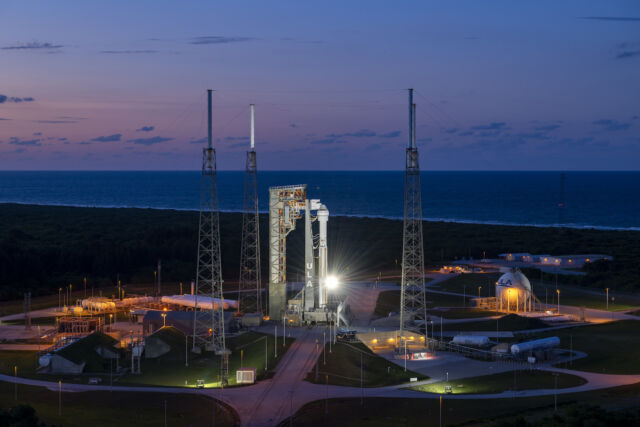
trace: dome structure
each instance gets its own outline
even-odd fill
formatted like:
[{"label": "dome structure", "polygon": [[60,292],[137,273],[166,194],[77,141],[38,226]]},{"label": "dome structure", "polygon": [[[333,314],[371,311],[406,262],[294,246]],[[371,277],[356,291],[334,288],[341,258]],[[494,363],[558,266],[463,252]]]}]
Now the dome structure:
[{"label": "dome structure", "polygon": [[526,276],[518,269],[514,269],[507,272],[500,277],[496,283],[496,308],[498,311],[515,312],[525,312],[532,311],[533,305],[533,295],[530,282]]},{"label": "dome structure", "polygon": [[515,269],[505,273],[498,280],[496,286],[499,287],[510,288],[514,288],[529,292],[531,292],[531,285],[528,279],[519,269]]}]

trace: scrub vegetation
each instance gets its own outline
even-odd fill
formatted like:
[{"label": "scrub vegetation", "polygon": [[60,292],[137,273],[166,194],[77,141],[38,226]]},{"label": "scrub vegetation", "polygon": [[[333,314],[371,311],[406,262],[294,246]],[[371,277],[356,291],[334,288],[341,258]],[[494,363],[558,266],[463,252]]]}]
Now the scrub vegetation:
[{"label": "scrub vegetation", "polygon": [[[143,289],[150,289],[157,260],[161,259],[164,286],[176,293],[178,282],[190,283],[195,271],[198,212],[124,208],[86,208],[1,204],[0,209],[0,300],[20,299],[25,290],[33,292],[33,310],[41,307],[38,296],[51,295],[44,306],[57,305],[57,289],[72,283],[75,290],[81,290],[83,277],[88,277],[88,287],[107,295],[116,294],[115,285],[118,274],[128,294],[132,285],[141,284]],[[640,284],[640,232],[627,231],[587,230],[425,222],[425,264],[431,266],[467,257],[494,257],[505,251],[560,254],[573,253],[604,253],[614,256],[614,262],[598,262],[586,267],[587,275],[568,278],[575,285],[602,289],[608,287],[617,292],[636,289]],[[388,275],[398,275],[400,271],[402,221],[368,218],[332,217],[329,223],[330,264],[345,280],[372,278],[379,272]],[[241,214],[224,213],[220,215],[223,268],[223,276],[230,287],[238,275],[240,246]],[[287,238],[289,277],[302,276],[304,234],[294,232]],[[267,270],[267,215],[260,215],[264,278]],[[0,306],[0,314],[20,311],[21,301]]]}]

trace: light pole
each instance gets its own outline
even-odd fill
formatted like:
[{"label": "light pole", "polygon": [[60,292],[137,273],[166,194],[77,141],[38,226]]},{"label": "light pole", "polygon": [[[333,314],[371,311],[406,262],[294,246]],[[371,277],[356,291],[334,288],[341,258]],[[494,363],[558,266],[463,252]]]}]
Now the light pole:
[{"label": "light pole", "polygon": [[166,313],[162,313],[161,315],[163,318],[163,328],[166,327],[166,315],[167,315]]},{"label": "light pole", "polygon": [[59,305],[58,312],[61,312],[61,292],[62,288],[59,288]]},{"label": "light pole", "polygon": [[110,322],[109,327],[109,331],[112,332],[112,327],[113,323],[112,318],[113,318],[113,314],[109,314]]},{"label": "light pole", "polygon": [[58,412],[58,416],[61,416],[61,380],[59,380],[59,398]]},{"label": "light pole", "polygon": [[612,296],[611,298],[612,302],[612,306],[611,317],[613,320],[615,308],[615,297]]},{"label": "light pole", "polygon": [[557,294],[557,311],[559,315],[560,313],[560,290],[558,289],[556,290]]},{"label": "light pole", "polygon": [[18,398],[18,387],[17,376],[18,366],[16,365],[14,365],[14,376],[15,380],[14,393],[14,398],[17,402]]},{"label": "light pole", "polygon": [[283,318],[283,348],[286,347],[286,328],[287,318],[286,313]]},{"label": "light pole", "polygon": [[84,295],[85,299],[87,297],[86,286],[87,282],[87,278],[85,277],[83,278],[84,290]]},{"label": "light pole", "polygon": [[405,337],[404,342],[404,348],[405,352],[404,359],[404,370],[406,373],[407,369],[407,340]]},{"label": "light pole", "polygon": [[609,300],[609,289],[607,286],[606,291],[606,310],[610,309],[609,308],[608,304]]},{"label": "light pole", "polygon": [[274,357],[277,358],[277,325],[275,325],[275,329],[274,336],[275,340],[274,347]]},{"label": "light pole", "polygon": [[326,365],[326,331],[324,331],[323,334],[323,365]]},{"label": "light pole", "polygon": [[189,335],[185,334],[185,367],[188,367],[188,336]]},{"label": "light pole", "polygon": [[482,286],[478,286],[478,297],[482,296],[481,295],[481,290]]}]

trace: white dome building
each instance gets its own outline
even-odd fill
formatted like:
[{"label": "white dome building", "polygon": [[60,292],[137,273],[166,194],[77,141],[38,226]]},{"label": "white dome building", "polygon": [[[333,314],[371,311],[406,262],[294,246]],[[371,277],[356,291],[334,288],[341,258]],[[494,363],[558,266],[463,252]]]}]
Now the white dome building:
[{"label": "white dome building", "polygon": [[526,312],[533,311],[533,295],[530,282],[524,274],[518,269],[514,269],[502,275],[496,283],[496,288],[495,292],[496,298],[496,310],[506,312]]}]

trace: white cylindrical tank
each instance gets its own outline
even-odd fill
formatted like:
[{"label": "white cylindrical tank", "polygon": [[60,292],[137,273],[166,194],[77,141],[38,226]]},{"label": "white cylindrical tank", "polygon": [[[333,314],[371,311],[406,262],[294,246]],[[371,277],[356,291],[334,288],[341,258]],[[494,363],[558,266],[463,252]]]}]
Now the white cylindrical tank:
[{"label": "white cylindrical tank", "polygon": [[560,339],[556,336],[550,337],[541,339],[524,342],[512,345],[511,348],[511,354],[518,354],[524,352],[536,350],[549,349],[560,345]]},{"label": "white cylindrical tank", "polygon": [[82,315],[83,311],[83,307],[79,306],[73,306],[71,309],[71,311],[72,315],[77,316]]},{"label": "white cylindrical tank", "polygon": [[453,338],[452,343],[457,344],[463,345],[484,346],[488,346],[490,343],[489,338],[486,336],[464,335],[458,335]]},{"label": "white cylindrical tank", "polygon": [[[196,295],[184,294],[186,295],[161,296],[161,302],[163,303],[177,305],[187,307],[194,307],[196,303]],[[204,310],[218,309],[221,300],[217,298],[213,298],[213,306],[210,298],[199,296],[197,300],[197,307]],[[237,300],[224,299],[223,309],[237,308]]]}]

